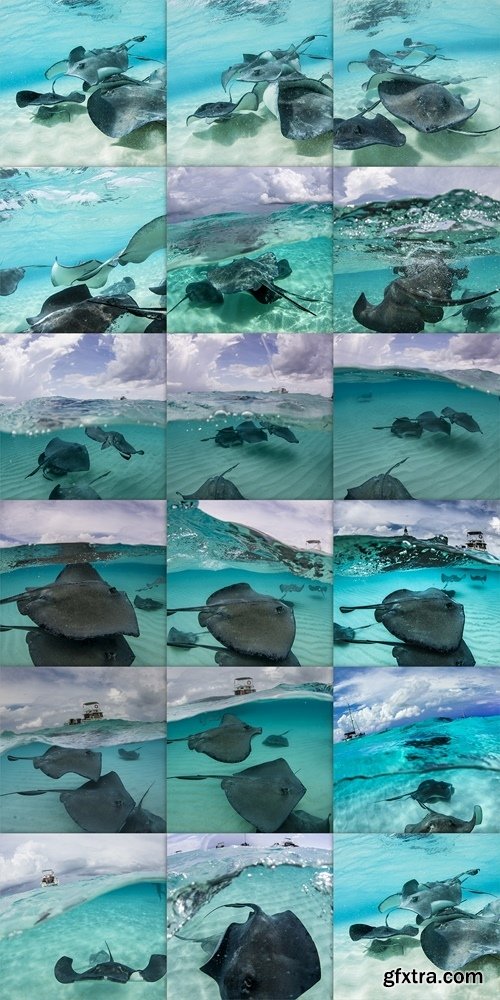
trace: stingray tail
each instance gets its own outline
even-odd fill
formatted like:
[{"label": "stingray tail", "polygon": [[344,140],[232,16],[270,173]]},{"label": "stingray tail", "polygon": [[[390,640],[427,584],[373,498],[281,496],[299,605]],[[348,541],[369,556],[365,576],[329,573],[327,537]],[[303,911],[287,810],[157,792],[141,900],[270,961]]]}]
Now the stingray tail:
[{"label": "stingray tail", "polygon": [[104,478],[110,474],[110,471],[107,472],[102,474],[92,480],[91,480],[89,485],[91,485],[101,479]]},{"label": "stingray tail", "polygon": [[25,757],[21,756],[7,755],[7,760],[11,761],[26,760],[33,760],[36,758],[34,757]]},{"label": "stingray tail", "polygon": [[44,462],[39,465],[30,473],[26,476],[25,475],[25,479],[34,476],[39,470],[43,468],[46,463],[47,462]]},{"label": "stingray tail", "polygon": [[384,799],[386,800],[379,800],[382,801],[393,801],[406,797],[410,797],[412,793],[402,793],[404,794]]},{"label": "stingray tail", "polygon": [[184,295],[177,303],[168,310],[166,314],[167,316],[183,302],[187,299],[188,299],[188,295]]},{"label": "stingray tail", "polygon": [[316,317],[317,314],[311,310],[300,304],[293,299],[276,286],[272,289],[278,292],[279,295],[292,304],[298,309]]},{"label": "stingray tail", "polygon": [[500,128],[500,124],[492,128],[478,131],[470,131],[458,129],[448,128],[447,131],[456,133],[462,135],[480,136],[497,130]]}]

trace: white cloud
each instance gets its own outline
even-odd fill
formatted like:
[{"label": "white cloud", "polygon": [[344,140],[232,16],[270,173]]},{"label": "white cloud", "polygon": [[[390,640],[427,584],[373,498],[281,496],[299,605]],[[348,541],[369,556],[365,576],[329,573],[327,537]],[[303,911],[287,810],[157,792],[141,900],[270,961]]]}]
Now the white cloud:
[{"label": "white cloud", "polygon": [[[48,501],[5,501],[2,505],[2,531],[9,540],[6,544],[33,543],[45,544],[82,541],[103,544],[138,544],[165,545],[165,503],[161,501],[102,501],[97,505],[92,501],[61,501],[56,504]],[[0,547],[7,542],[0,540]]]},{"label": "white cloud", "polygon": [[199,507],[211,516],[220,520],[248,525],[278,540],[301,549],[307,549],[307,539],[320,539],[321,550],[327,553],[332,551],[332,504],[328,501],[246,501],[243,505],[237,501],[221,501],[199,501]]},{"label": "white cloud", "polygon": [[398,181],[392,168],[384,167],[374,167],[370,168],[355,168],[348,172],[344,180],[345,202],[350,203],[369,195],[376,200],[380,197],[381,193],[398,186]]}]

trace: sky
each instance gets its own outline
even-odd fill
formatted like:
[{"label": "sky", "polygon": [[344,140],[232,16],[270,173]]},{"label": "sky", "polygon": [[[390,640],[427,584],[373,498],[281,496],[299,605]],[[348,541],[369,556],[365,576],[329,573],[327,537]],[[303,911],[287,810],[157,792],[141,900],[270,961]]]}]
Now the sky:
[{"label": "sky", "polygon": [[39,668],[35,671],[31,669],[2,667],[0,697],[0,729],[16,732],[31,732],[41,728],[61,726],[71,717],[81,714],[83,702],[97,700],[106,719],[122,719],[139,722],[165,721],[165,671],[157,668],[142,668],[138,673],[109,666],[105,668]]},{"label": "sky", "polygon": [[[178,706],[191,703],[203,698],[218,696],[233,696],[233,678],[241,675],[239,671],[226,669],[215,671],[212,667],[187,670],[181,667],[169,667],[167,674],[167,699],[169,707]],[[332,683],[332,672],[330,668],[280,667],[269,666],[260,668],[252,668],[252,677],[256,691],[269,691],[280,684],[293,684],[298,685],[308,682]],[[218,707],[214,704],[214,710]]]},{"label": "sky", "polygon": [[24,544],[46,544],[68,542],[84,542],[102,544],[165,545],[165,501],[101,501],[97,504],[93,501],[60,501],[56,504],[50,501],[23,501],[3,501],[0,506],[0,548]]},{"label": "sky", "polygon": [[334,201],[338,204],[362,203],[368,201],[382,201],[417,196],[429,197],[456,189],[469,189],[496,199],[500,199],[500,178],[498,169],[494,167],[454,167],[449,164],[443,167],[337,167],[334,173]]},{"label": "sky", "polygon": [[298,501],[253,501],[249,500],[242,504],[238,501],[209,501],[199,500],[199,508],[216,519],[250,526],[280,541],[298,548],[307,549],[307,539],[319,539],[322,552],[329,553],[332,549],[332,502],[320,500]]},{"label": "sky", "polygon": [[405,524],[410,534],[418,538],[427,538],[439,534],[448,535],[449,545],[459,547],[465,543],[467,530],[483,530],[489,554],[500,558],[500,503],[491,501],[445,501],[435,502],[415,500],[404,501],[339,501],[335,503],[335,536],[365,534],[386,537],[401,535]]},{"label": "sky", "polygon": [[355,722],[364,733],[369,734],[384,729],[442,716],[455,717],[474,715],[500,715],[500,677],[498,669],[484,669],[480,671],[448,669],[425,669],[396,671],[382,668],[336,669],[334,679],[334,741],[339,742],[346,730],[352,727],[346,706],[351,705]]},{"label": "sky", "polygon": [[238,334],[190,334],[171,335],[167,336],[168,392],[205,391],[231,391],[238,389],[257,391],[268,391],[283,387],[290,392],[319,394],[330,398],[332,391],[332,338],[328,335],[314,335],[281,333],[272,335]]},{"label": "sky", "polygon": [[0,840],[0,887],[28,886],[38,888],[42,869],[53,868],[62,883],[65,875],[70,882],[75,880],[77,874],[92,875],[158,871],[165,870],[165,836],[160,834],[143,835],[139,834],[73,834],[3,834]]},{"label": "sky", "polygon": [[29,333],[0,337],[0,403],[16,404],[34,398],[60,396],[83,399],[107,398],[150,399],[161,400],[165,398],[165,340],[162,334],[60,334],[40,335]]},{"label": "sky", "polygon": [[[244,839],[250,846],[267,848],[276,843],[281,838],[276,833],[270,834],[215,834],[211,835],[182,833],[180,834],[172,834],[167,837],[167,853],[171,855],[179,851],[183,852],[208,850],[223,842],[225,846],[235,845],[240,846]],[[288,834],[295,844],[301,847],[327,850],[331,850],[331,836],[327,834],[312,835],[308,834]],[[282,839],[286,839],[286,835],[282,835]]]},{"label": "sky", "polygon": [[500,336],[488,334],[452,334],[446,333],[420,334],[339,334],[334,337],[334,353],[335,367],[378,367],[427,368],[434,371],[447,371],[457,369],[481,369],[500,374]]},{"label": "sky", "polygon": [[169,215],[171,221],[227,212],[252,212],[259,208],[264,209],[274,206],[307,203],[332,203],[331,179],[332,173],[329,167],[310,166],[301,168],[277,167],[249,168],[245,167],[178,167],[167,170],[167,184]]}]

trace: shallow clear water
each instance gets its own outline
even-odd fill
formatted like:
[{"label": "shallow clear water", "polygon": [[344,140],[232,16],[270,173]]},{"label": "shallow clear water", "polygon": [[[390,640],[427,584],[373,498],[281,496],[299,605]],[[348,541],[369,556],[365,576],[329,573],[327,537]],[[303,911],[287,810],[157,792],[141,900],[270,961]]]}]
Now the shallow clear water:
[{"label": "shallow clear water", "polygon": [[[91,260],[107,261],[126,247],[132,236],[145,224],[164,213],[164,171],[152,168],[125,171],[82,168],[29,169],[2,179],[0,184],[2,231],[2,268],[27,268],[15,292],[1,298],[1,321],[3,334],[29,330],[27,316],[36,317],[46,299],[63,288],[52,286],[50,272],[56,258],[61,265],[72,266]],[[127,277],[136,282],[130,293],[140,306],[159,306],[162,300],[148,289],[163,282],[165,274],[164,252],[153,252],[143,263],[114,266],[102,288],[90,288],[92,295],[108,294],[112,287]],[[115,320],[114,329],[143,331],[151,320],[129,315]]]},{"label": "shallow clear water", "polygon": [[[250,755],[241,763],[222,763],[188,749],[187,742],[173,743],[168,746],[168,784],[167,788],[169,832],[248,832],[255,831],[255,826],[248,822],[233,809],[216,779],[191,782],[172,780],[178,774],[211,774],[230,775],[262,763],[284,758],[306,788],[306,793],[296,806],[326,821],[331,811],[331,731],[332,708],[330,696],[314,693],[294,692],[294,698],[287,698],[285,692],[280,699],[247,699],[244,705],[230,706],[230,713],[249,725],[262,728],[262,734],[252,738]],[[219,726],[223,711],[214,708],[182,720],[168,721],[168,738],[173,740]],[[280,747],[265,746],[263,741],[272,734],[285,734],[290,746]]]},{"label": "shallow clear water", "polygon": [[[153,400],[127,401],[105,400],[73,400],[57,398],[48,400],[32,400],[14,408],[0,407],[0,452],[2,460],[2,476],[0,482],[0,498],[5,499],[46,499],[58,483],[63,490],[73,485],[86,487],[101,475],[106,477],[91,486],[103,499],[162,499],[165,494],[165,405]],[[53,478],[40,472],[27,478],[49,442],[56,437],[84,445],[89,453],[91,469]],[[84,426],[97,425],[105,430],[121,433],[129,444],[145,453],[125,460],[113,446],[102,450],[101,444],[85,435]]]},{"label": "shallow clear water", "polygon": [[[227,475],[246,499],[327,499],[332,497],[332,403],[325,397],[310,394],[244,393],[215,392],[211,393],[190,393],[172,395],[167,405],[167,495],[173,499],[177,492],[188,494],[196,492],[204,481],[237,464],[237,468]],[[247,418],[259,422],[259,418],[290,428],[299,443],[288,442],[279,436],[268,434],[268,440],[238,447],[222,448],[212,440],[203,442],[203,438],[213,438],[220,429],[238,424]]]},{"label": "shallow clear water", "polygon": [[[299,918],[313,939],[319,954],[321,967],[321,980],[306,993],[313,1000],[330,1000],[332,993],[331,892],[331,855],[329,850],[244,847],[235,846],[218,849],[194,851],[172,856],[168,862],[167,932],[169,965],[169,996],[182,997],[195,996],[201,1000],[215,1000],[219,992],[214,981],[199,970],[210,955],[198,942],[184,941],[175,935],[178,931],[185,937],[207,938],[220,937],[230,923],[243,923],[247,918],[249,910],[220,909],[210,915],[215,906],[243,902],[250,902],[261,907],[267,914],[280,913],[289,909]],[[217,885],[215,880],[221,876],[228,876]]]},{"label": "shallow clear water", "polygon": [[[335,997],[339,1000],[349,1000],[354,996],[360,1000],[379,1000],[387,995],[388,987],[383,984],[384,974],[399,967],[406,972],[435,972],[438,981],[432,985],[404,983],[392,989],[392,995],[417,1000],[428,990],[440,1000],[479,1000],[494,995],[500,985],[497,957],[478,959],[467,968],[483,970],[483,985],[443,983],[441,971],[424,956],[418,937],[404,938],[405,944],[401,946],[399,938],[389,942],[386,954],[371,954],[366,941],[351,942],[348,932],[350,924],[359,922],[380,926],[383,920],[376,907],[388,896],[399,892],[406,881],[415,878],[421,883],[446,880],[470,869],[479,869],[478,873],[463,881],[463,901],[460,908],[475,913],[500,895],[500,881],[498,869],[498,837],[494,835],[471,837],[462,835],[400,836],[337,834],[334,841],[335,895],[334,941],[335,945],[334,982]],[[400,927],[408,923],[415,925],[415,913],[409,910],[395,910],[389,916],[389,926]],[[481,895],[472,894],[468,889],[489,894]]]},{"label": "shallow clear water", "polygon": [[[437,257],[451,268],[468,269],[466,277],[454,276],[451,298],[457,303],[462,297],[487,293],[498,288],[500,273],[500,203],[496,200],[473,192],[474,178],[467,175],[463,182],[471,184],[472,190],[458,190],[428,198],[406,198],[384,202],[367,202],[361,205],[336,208],[335,235],[334,330],[341,332],[358,332],[367,329],[353,317],[353,308],[360,294],[364,292],[369,303],[377,306],[382,301],[385,289],[396,276],[393,268],[407,266],[411,275],[412,261]],[[499,329],[498,303],[494,294],[479,312],[482,303],[477,302],[474,314],[467,319],[456,306],[444,306],[442,319],[435,323],[426,323],[425,328],[430,332],[441,330],[457,332],[493,332]],[[415,332],[404,328],[404,313],[401,309],[401,332]],[[383,332],[395,332],[391,328]]]},{"label": "shallow clear water", "polygon": [[[4,42],[2,54],[3,81],[0,93],[0,108],[3,124],[3,163],[19,165],[104,164],[116,165],[161,164],[164,159],[164,131],[159,125],[149,126],[128,139],[112,140],[93,125],[83,104],[64,105],[65,112],[48,121],[34,115],[38,108],[18,108],[15,99],[17,90],[27,90],[47,94],[52,86],[43,74],[51,65],[65,59],[74,47],[83,45],[86,50],[110,47],[139,35],[146,35],[146,40],[131,47],[128,76],[142,80],[165,62],[165,19],[163,6],[144,0],[30,0],[29,4],[16,0],[3,0],[0,13],[0,27]],[[74,90],[81,92],[82,79],[67,76],[56,81],[55,93],[68,94]]]},{"label": "shallow clear water", "polygon": [[[500,387],[500,375],[484,372],[484,389],[468,385],[468,373],[438,374],[400,369],[394,370],[351,368],[335,370],[335,435],[334,498],[344,499],[349,490],[386,471],[398,462],[405,462],[391,474],[398,478],[412,496],[418,499],[498,499],[500,495],[500,466],[498,462],[498,442],[500,427],[500,409],[497,398]],[[482,431],[472,433],[453,423],[450,434],[424,432],[420,438],[408,437],[400,438],[390,432],[390,426],[395,419],[404,415],[414,418],[423,411],[433,410],[438,416],[446,406],[473,416]]]},{"label": "shallow clear water", "polygon": [[[292,272],[288,277],[276,279],[276,286],[315,315],[311,315],[282,297],[269,304],[259,302],[245,290],[225,295],[223,305],[204,307],[197,306],[188,301],[182,302],[168,318],[169,332],[295,332],[330,332],[332,325],[332,276],[331,205],[312,203],[284,207],[271,213],[257,209],[252,213],[236,213],[217,214],[184,222],[172,221],[168,226],[169,251],[168,262],[169,273],[167,307],[171,309],[182,300],[188,283],[205,279],[208,268],[226,264],[241,257],[256,259],[272,251],[280,261],[283,257],[289,262]],[[309,302],[302,297],[315,300]]]},{"label": "shallow clear water", "polygon": [[[331,134],[307,141],[292,141],[281,136],[278,122],[261,103],[257,112],[240,113],[225,122],[208,125],[204,122],[186,125],[186,119],[203,103],[230,100],[221,85],[221,72],[240,61],[244,52],[258,53],[271,49],[285,49],[292,44],[297,45],[310,34],[325,35],[314,40],[301,59],[301,72],[316,79],[332,70],[332,19],[330,7],[321,0],[309,0],[306,6],[298,0],[273,0],[264,4],[257,0],[196,0],[188,5],[182,0],[167,0],[167,16],[170,72],[169,95],[168,160],[170,164],[270,165],[331,163]],[[236,101],[252,88],[252,84],[231,81],[231,100]],[[309,55],[322,56],[319,61]]]},{"label": "shallow clear water", "polygon": [[[432,82],[464,78],[446,88],[450,94],[462,99],[467,108],[472,108],[480,98],[480,108],[461,128],[469,132],[494,128],[499,124],[496,95],[499,69],[499,31],[497,6],[488,0],[480,0],[472,6],[467,0],[370,0],[339,0],[335,5],[334,35],[335,75],[335,115],[344,119],[360,113],[358,105],[367,97],[361,86],[371,78],[373,72],[365,66],[347,66],[350,61],[365,61],[372,47],[389,56],[402,49],[404,38],[437,46],[439,55],[451,61],[436,58],[412,72]],[[500,163],[500,131],[481,136],[461,135],[444,130],[425,135],[391,114],[380,103],[372,114],[381,113],[406,136],[406,144],[399,147],[378,144],[351,151],[335,149],[334,156],[336,165],[350,164],[359,166],[376,165],[493,164]],[[426,56],[425,51],[419,50],[405,59],[395,61],[395,68],[419,64]],[[374,102],[378,95],[374,90]]]},{"label": "shallow clear water", "polygon": [[[334,763],[334,828],[339,833],[402,833],[406,825],[420,822],[425,813],[414,799],[407,797],[392,802],[384,801],[393,796],[404,795],[428,778],[451,783],[455,790],[450,801],[428,804],[431,810],[469,820],[476,802],[482,807],[483,821],[475,829],[473,836],[500,832],[496,806],[500,789],[500,756],[498,750],[500,734],[500,716],[477,717],[449,720],[436,719],[366,735],[361,738],[335,744]],[[449,743],[435,746],[414,745],[416,741],[430,740],[437,737],[448,738]]]}]

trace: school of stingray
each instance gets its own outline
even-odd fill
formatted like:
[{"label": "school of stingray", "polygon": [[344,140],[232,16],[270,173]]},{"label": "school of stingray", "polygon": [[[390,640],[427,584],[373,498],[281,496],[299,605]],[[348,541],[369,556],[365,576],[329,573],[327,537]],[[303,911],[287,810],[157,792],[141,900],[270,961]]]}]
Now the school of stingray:
[{"label": "school of stingray", "polygon": [[[131,50],[138,43],[145,42],[146,36],[141,35],[106,48],[87,49],[82,45],[74,46],[67,57],[49,66],[44,75],[48,83],[44,91],[21,90],[16,93],[16,103],[19,108],[34,111],[33,121],[45,123],[60,122],[64,116],[71,122],[72,115],[84,106],[93,125],[103,134],[119,141],[135,135],[139,129],[149,126],[166,126],[166,67],[161,65],[142,80],[126,74],[130,64]],[[72,85],[79,88],[69,91],[58,82],[68,77]],[[149,57],[136,55],[137,59],[149,62]]]},{"label": "school of stingray", "polygon": [[[287,139],[302,142],[327,135],[333,131],[333,88],[324,81],[332,79],[328,72],[319,79],[308,77],[301,70],[301,56],[319,35],[310,35],[297,44],[291,44],[285,49],[265,50],[257,54],[243,53],[241,62],[235,63],[222,72],[221,83],[224,92],[230,98],[202,104],[187,118],[186,125],[219,126],[228,121],[237,126],[244,112],[269,112],[276,120],[282,136]],[[253,85],[241,97],[232,100],[230,81]],[[329,58],[308,53],[310,58],[319,59]]]},{"label": "school of stingray", "polygon": [[23,593],[1,598],[0,605],[16,603],[20,614],[29,617],[35,625],[0,625],[0,633],[13,630],[26,632],[26,642],[32,663],[36,666],[131,666],[136,656],[124,636],[140,636],[140,631],[134,606],[150,613],[164,608],[162,602],[136,595],[133,606],[127,594],[108,584],[94,567],[86,563],[73,563],[64,567],[53,582],[40,587],[27,587]]},{"label": "school of stingray", "polygon": [[[352,941],[370,942],[367,954],[383,956],[386,951],[390,954],[396,943],[403,950],[406,938],[417,939],[426,957],[433,965],[442,970],[453,971],[465,968],[471,962],[484,957],[500,955],[500,899],[496,897],[474,912],[462,908],[465,890],[480,894],[480,889],[471,889],[463,883],[470,877],[478,874],[480,869],[474,868],[439,881],[420,882],[414,877],[404,883],[401,891],[389,896],[378,905],[378,912],[385,915],[384,923],[376,925],[358,923],[350,924],[349,935]],[[400,927],[393,927],[389,924],[390,914],[396,910],[409,911],[416,915],[413,922]]]},{"label": "school of stingray", "polygon": [[[147,788],[137,804],[128,792],[116,770],[101,776],[102,754],[93,750],[52,746],[42,755],[33,757],[7,755],[7,761],[12,762],[31,760],[35,769],[56,780],[68,773],[73,773],[87,779],[80,787],[69,789],[36,789],[2,793],[2,797],[14,795],[33,796],[55,793],[71,818],[83,831],[97,833],[166,833],[166,824],[164,819],[143,807],[143,802],[152,785]],[[118,753],[123,760],[134,760],[138,758],[140,749],[129,751],[119,748]]]},{"label": "school of stingray", "polygon": [[[91,289],[104,287],[114,268],[143,262],[166,246],[166,228],[164,216],[159,216],[143,225],[131,237],[126,246],[106,260],[90,259],[75,265],[64,265],[56,258],[50,269],[51,285],[61,289],[46,298],[36,316],[26,317],[29,329],[21,331],[39,334],[64,332],[99,333],[114,329],[126,320],[130,323],[133,317],[150,320],[144,332],[165,332],[165,307],[161,304],[166,293],[165,283],[151,286],[149,290],[159,297],[159,306],[141,307],[129,293],[135,286],[134,280],[128,276],[97,295],[92,294]],[[13,295],[30,267],[42,268],[46,265],[26,265],[0,269],[0,296]]]},{"label": "school of stingray", "polygon": [[[304,833],[325,832],[330,831],[330,816],[321,818],[296,807],[308,791],[283,757],[280,757],[230,773],[168,775],[166,780],[220,780],[220,786],[232,808],[259,833],[274,832]],[[201,753],[223,764],[241,763],[248,758],[252,750],[252,740],[263,732],[261,727],[254,727],[242,721],[234,714],[226,713],[221,718],[220,725],[179,739],[167,739],[167,744],[175,742],[186,742],[189,750]],[[285,747],[289,745],[288,732],[280,734],[269,734],[262,742],[266,747]]]}]

